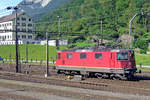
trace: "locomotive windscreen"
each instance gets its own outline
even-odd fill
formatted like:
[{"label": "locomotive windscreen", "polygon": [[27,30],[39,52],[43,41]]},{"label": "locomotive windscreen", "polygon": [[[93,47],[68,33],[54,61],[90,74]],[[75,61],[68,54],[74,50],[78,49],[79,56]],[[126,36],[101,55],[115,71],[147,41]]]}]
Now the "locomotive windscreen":
[{"label": "locomotive windscreen", "polygon": [[128,52],[123,52],[125,53],[117,53],[117,60],[128,60]]}]

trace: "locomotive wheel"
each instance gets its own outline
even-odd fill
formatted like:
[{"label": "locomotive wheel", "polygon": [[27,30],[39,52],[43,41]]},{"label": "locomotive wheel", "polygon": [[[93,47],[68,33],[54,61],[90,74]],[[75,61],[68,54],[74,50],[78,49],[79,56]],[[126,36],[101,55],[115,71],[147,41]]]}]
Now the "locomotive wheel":
[{"label": "locomotive wheel", "polygon": [[61,74],[61,71],[59,70],[58,69],[57,74]]},{"label": "locomotive wheel", "polygon": [[99,73],[95,73],[95,75],[98,79],[102,79],[103,77],[102,78],[103,74]]},{"label": "locomotive wheel", "polygon": [[114,80],[122,80],[118,77],[114,76],[113,79]]},{"label": "locomotive wheel", "polygon": [[122,75],[118,74],[113,74],[112,77],[113,80],[122,80],[124,77]]},{"label": "locomotive wheel", "polygon": [[127,77],[124,75],[116,74],[111,78],[114,80],[127,80]]}]

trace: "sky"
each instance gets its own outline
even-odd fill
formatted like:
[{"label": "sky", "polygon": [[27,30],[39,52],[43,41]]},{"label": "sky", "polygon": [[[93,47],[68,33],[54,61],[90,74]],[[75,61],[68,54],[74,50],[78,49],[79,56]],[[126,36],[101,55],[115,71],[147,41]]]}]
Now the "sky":
[{"label": "sky", "polygon": [[15,6],[21,2],[22,1],[24,0],[0,0],[0,17],[11,14],[12,11],[8,11],[5,9],[9,6]]}]

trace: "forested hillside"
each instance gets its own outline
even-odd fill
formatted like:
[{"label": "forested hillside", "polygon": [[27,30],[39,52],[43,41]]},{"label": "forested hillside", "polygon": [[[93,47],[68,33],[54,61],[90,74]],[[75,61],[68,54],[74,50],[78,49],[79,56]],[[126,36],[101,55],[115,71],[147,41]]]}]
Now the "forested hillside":
[{"label": "forested hillside", "polygon": [[[84,34],[83,37],[86,40],[91,40],[91,36],[95,34],[99,34],[101,33],[100,29],[101,23],[100,21],[103,21],[103,34],[105,39],[113,41],[120,37],[123,34],[128,34],[129,26],[129,22],[132,17],[137,13],[140,14],[134,20],[132,26],[132,36],[134,36],[138,41],[138,38],[143,39],[144,37],[144,41],[146,37],[146,41],[150,40],[150,33],[149,35],[150,29],[150,0],[72,0],[70,3],[58,9],[52,13],[48,13],[38,22],[37,26],[39,27],[36,29],[42,31],[59,32],[59,20],[60,22],[60,32],[64,32],[64,33],[77,35],[78,34]],[[43,33],[39,33],[38,35],[43,35]],[[60,21],[58,17],[58,15],[60,17]]]}]

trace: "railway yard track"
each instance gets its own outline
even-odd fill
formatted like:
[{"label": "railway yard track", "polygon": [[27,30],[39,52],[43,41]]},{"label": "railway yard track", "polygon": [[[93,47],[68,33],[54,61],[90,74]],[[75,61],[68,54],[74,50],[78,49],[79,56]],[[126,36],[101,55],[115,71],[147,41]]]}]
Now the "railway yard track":
[{"label": "railway yard track", "polygon": [[[56,74],[56,72],[52,69],[50,69],[51,75],[48,77],[44,77],[44,72],[45,74],[44,67],[38,66],[33,66],[31,70],[30,69],[31,73],[25,73],[24,69],[22,72],[23,73],[15,73],[14,67],[11,67],[0,65],[1,70],[0,71],[0,79],[12,80],[19,81],[44,84],[58,86],[70,87],[84,89],[88,89],[98,91],[105,91],[111,93],[115,93],[128,94],[133,95],[139,97],[148,98],[146,99],[138,99],[141,100],[149,100],[150,98],[150,72],[143,72],[142,74],[138,74],[135,76],[135,80],[129,81],[114,80],[108,79],[89,78],[85,78],[87,79],[81,81],[79,80],[72,79],[68,80],[67,77],[67,76],[60,74]],[[123,99],[118,99],[121,100]],[[117,98],[116,100],[118,100]]]},{"label": "railway yard track", "polygon": [[123,93],[127,93],[137,95],[137,94],[139,95],[150,96],[150,86],[147,84],[150,84],[150,81],[143,81],[145,80],[139,81],[123,81],[117,80],[101,79],[101,80],[94,78],[87,78],[87,79],[83,81],[67,80],[66,81],[66,77],[63,75],[51,75],[51,76],[46,78],[41,76],[33,75],[27,75],[18,73],[8,72],[0,71],[0,78],[3,79],[12,80],[21,81],[37,83],[41,83],[45,84],[61,86],[74,87],[78,88],[91,89],[96,90],[107,91]]}]

